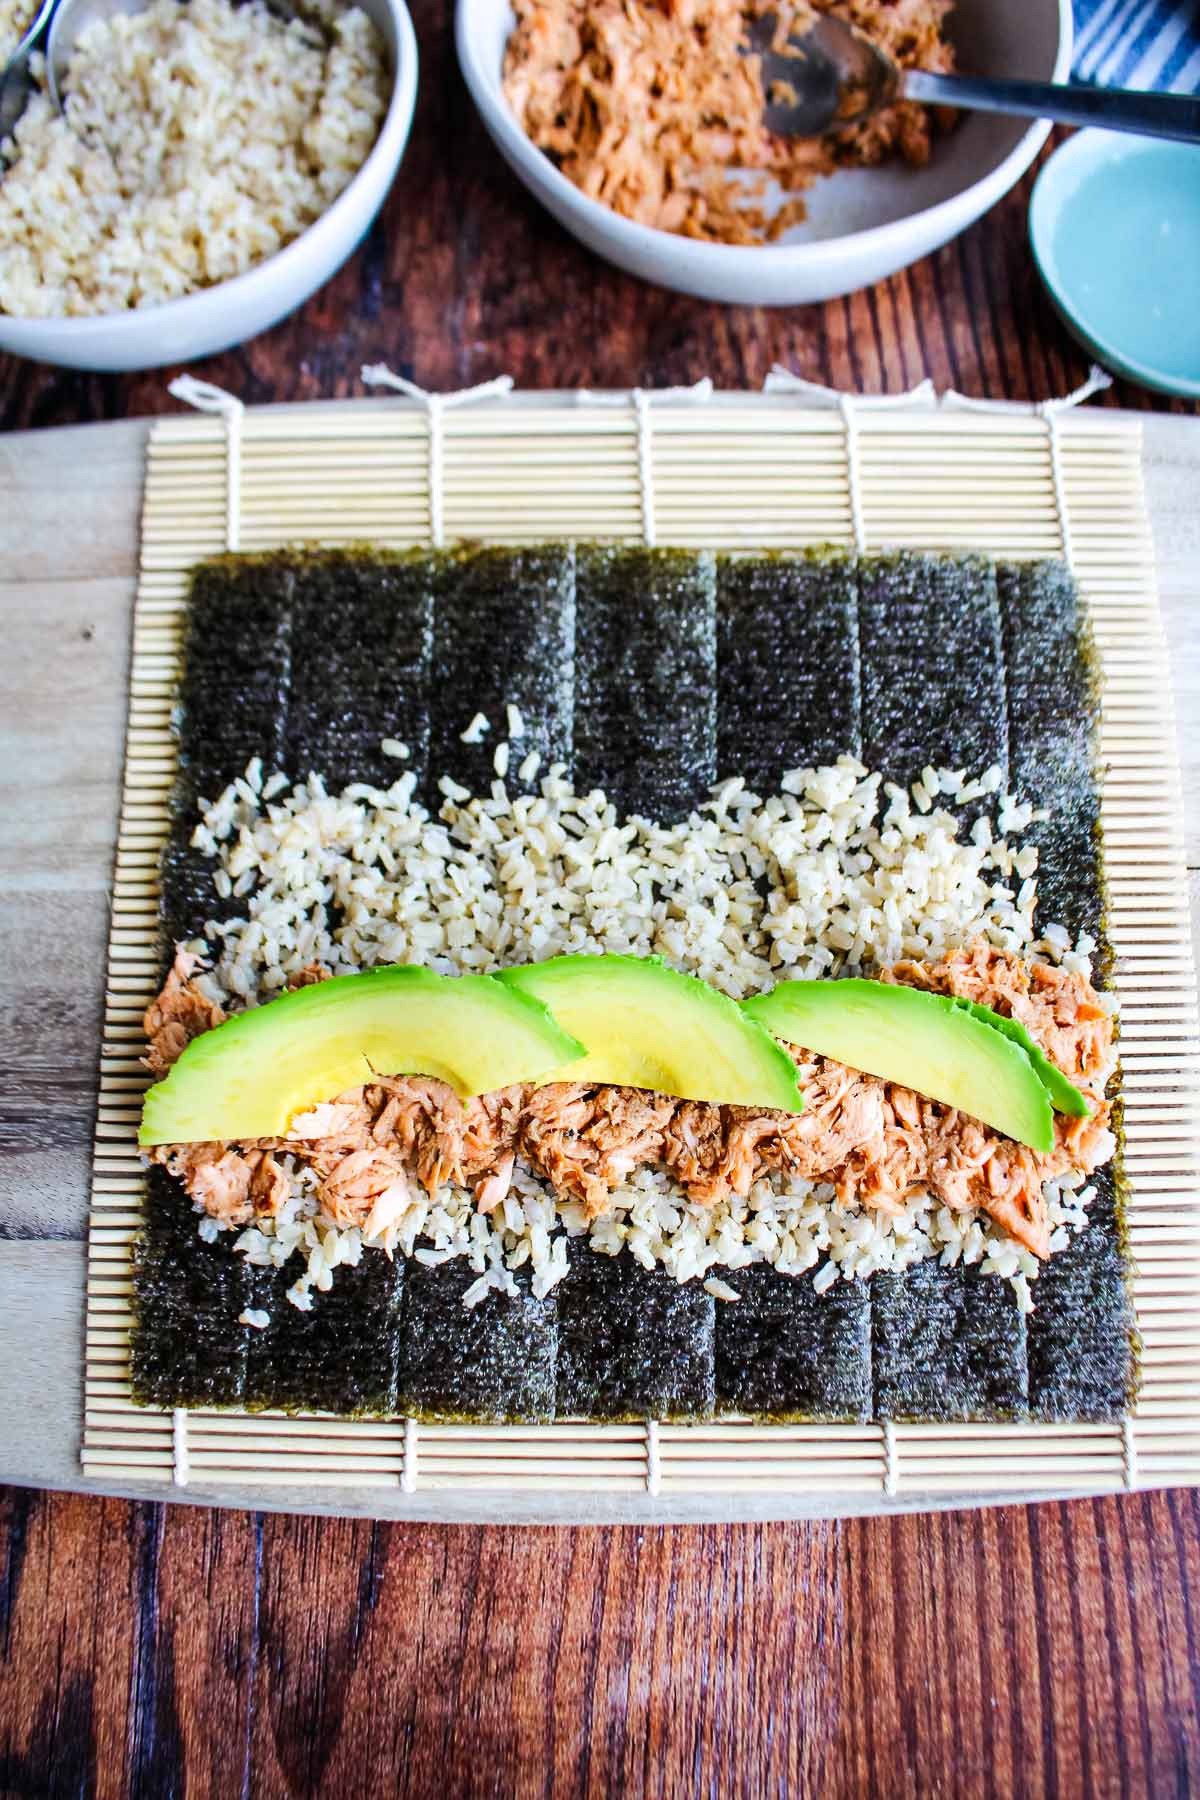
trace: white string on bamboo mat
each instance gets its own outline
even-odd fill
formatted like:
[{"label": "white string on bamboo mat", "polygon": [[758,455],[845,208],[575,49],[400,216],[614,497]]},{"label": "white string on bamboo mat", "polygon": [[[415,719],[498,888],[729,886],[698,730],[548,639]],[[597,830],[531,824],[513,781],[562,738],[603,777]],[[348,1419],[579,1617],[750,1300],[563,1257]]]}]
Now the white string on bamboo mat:
[{"label": "white string on bamboo mat", "polygon": [[[1067,396],[1039,404],[1036,411],[1046,424],[1055,506],[1063,557],[1069,569],[1074,568],[1074,548],[1064,484],[1059,423],[1063,413],[1111,385],[1111,377],[1097,365],[1093,364],[1085,381]],[[1130,1489],[1136,1487],[1137,1469],[1136,1447],[1131,1419],[1127,1413],[1121,1423],[1122,1464],[1125,1488]]]},{"label": "white string on bamboo mat", "polygon": [[1137,1450],[1133,1419],[1127,1413],[1121,1420],[1121,1436],[1124,1486],[1131,1491],[1136,1488],[1139,1480]]},{"label": "white string on bamboo mat", "polygon": [[884,1420],[882,1426],[882,1444],[884,1455],[883,1491],[886,1496],[894,1497],[898,1491],[900,1480],[900,1467],[899,1448],[896,1436],[894,1423],[890,1420]]},{"label": "white string on bamboo mat", "polygon": [[512,391],[513,377],[504,375],[469,388],[444,394],[427,391],[405,378],[397,375],[384,364],[362,365],[361,379],[368,387],[387,387],[415,401],[425,410],[428,422],[428,480],[431,542],[436,549],[444,546],[444,505],[443,482],[444,460],[444,415],[449,409],[488,398],[505,396]]},{"label": "white string on bamboo mat", "polygon": [[652,404],[664,401],[707,402],[712,398],[714,387],[711,378],[705,377],[693,384],[650,390],[637,387],[627,392],[599,392],[588,389],[577,390],[576,399],[579,404],[607,406],[632,404],[636,423],[640,502],[644,541],[648,547],[655,547],[657,540],[653,461]]},{"label": "white string on bamboo mat", "polygon": [[240,547],[241,474],[241,429],[244,406],[242,401],[222,388],[185,374],[169,383],[168,391],[172,396],[202,412],[224,417],[226,430],[226,549],[232,552]]},{"label": "white string on bamboo mat", "polygon": [[856,407],[868,409],[926,405],[931,407],[937,404],[937,392],[931,379],[927,378],[913,388],[899,393],[854,394],[803,378],[782,365],[775,364],[763,381],[763,393],[801,395],[811,398],[817,405],[840,408],[847,399]]},{"label": "white string on bamboo mat", "polygon": [[[1112,385],[1112,377],[1098,365],[1093,364],[1085,381],[1067,395],[1032,404],[1030,410],[1045,422],[1057,519],[1063,558],[1069,567],[1073,567],[1073,540],[1065,494],[1059,423],[1062,415]],[[950,410],[993,410],[1008,403],[969,397],[949,389],[942,397],[942,404]]]},{"label": "white string on bamboo mat", "polygon": [[[198,411],[224,418],[226,443],[226,550],[234,552],[240,545],[241,481],[241,429],[244,406],[240,399],[219,387],[185,374],[169,383],[168,393]],[[189,1478],[188,1426],[186,1409],[178,1408],[172,1411],[172,1479],[175,1486],[187,1485]]]},{"label": "white string on bamboo mat", "polygon": [[[926,407],[939,405],[949,410],[992,412],[1026,410],[1045,421],[1057,520],[1064,562],[1073,567],[1073,542],[1065,491],[1059,424],[1062,415],[1111,385],[1111,377],[1097,365],[1091,365],[1087,379],[1068,395],[1031,405],[965,396],[952,389],[938,395],[930,379],[900,394],[851,395],[799,376],[777,364],[763,381],[764,392],[794,394],[841,412],[845,433],[851,523],[856,547],[862,553],[867,545],[858,474],[857,443],[857,412],[900,406]],[[891,1421],[883,1424],[883,1445],[885,1461],[884,1492],[892,1497],[899,1485],[899,1448]],[[1130,1418],[1122,1420],[1122,1443],[1125,1486],[1137,1485],[1136,1445]]]},{"label": "white string on bamboo mat", "polygon": [[949,410],[996,411],[1028,411],[1045,421],[1056,510],[1063,558],[1070,568],[1073,561],[1073,542],[1065,495],[1059,426],[1061,415],[1112,385],[1112,378],[1098,365],[1093,364],[1085,381],[1068,395],[1033,404],[967,396],[949,388],[939,395],[928,377],[914,388],[898,394],[851,394],[808,380],[779,365],[774,366],[763,383],[764,392],[798,394],[825,406],[836,406],[841,413],[845,429],[851,520],[856,547],[862,552],[866,547],[857,464],[856,416],[858,411],[897,406],[941,406]]},{"label": "white string on bamboo mat", "polygon": [[1073,568],[1073,542],[1065,493],[1061,455],[1060,420],[1063,413],[1081,403],[1096,393],[1112,385],[1111,377],[1094,364],[1085,382],[1066,397],[1040,403],[1037,410],[1047,427],[1053,485],[1064,561]]},{"label": "white string on bamboo mat", "polygon": [[763,392],[801,395],[823,405],[837,408],[841,415],[844,432],[851,529],[856,550],[862,554],[867,548],[867,537],[859,474],[857,416],[859,409],[905,405],[932,405],[936,403],[936,394],[932,382],[928,378],[913,389],[897,395],[854,395],[807,380],[776,364],[764,379]]},{"label": "white string on bamboo mat", "polygon": [[403,1460],[401,1483],[402,1493],[411,1494],[416,1491],[418,1479],[418,1448],[419,1438],[417,1420],[410,1416],[405,1419],[404,1427]]},{"label": "white string on bamboo mat", "polygon": [[189,1462],[187,1432],[187,1413],[185,1409],[177,1408],[172,1413],[172,1479],[175,1486],[187,1485],[189,1478]]},{"label": "white string on bamboo mat", "polygon": [[1124,1484],[1131,1489],[1137,1486],[1137,1439],[1133,1434],[1133,1419],[1127,1413],[1121,1421],[1121,1459],[1124,1469]]},{"label": "white string on bamboo mat", "polygon": [[650,1419],[646,1424],[646,1490],[650,1496],[657,1497],[661,1490],[661,1448],[658,1422]]},{"label": "white string on bamboo mat", "polygon": [[[1037,403],[1031,409],[1045,422],[1056,513],[1063,558],[1069,568],[1074,567],[1074,542],[1065,490],[1060,425],[1061,416],[1112,385],[1112,377],[1097,364],[1092,364],[1086,380],[1067,395]],[[1124,1485],[1130,1489],[1137,1486],[1138,1474],[1136,1441],[1131,1416],[1125,1415],[1121,1422],[1121,1440]],[[995,410],[997,402],[974,399],[952,390],[943,395],[943,405],[952,410]]]},{"label": "white string on bamboo mat", "polygon": [[[237,397],[217,386],[185,374],[169,383],[168,393],[201,412],[222,417],[225,421],[226,443],[226,549],[235,552],[240,544],[241,459],[241,427],[244,405]],[[187,1485],[189,1478],[189,1463],[186,1409],[178,1408],[172,1411],[172,1479],[175,1486]]]}]

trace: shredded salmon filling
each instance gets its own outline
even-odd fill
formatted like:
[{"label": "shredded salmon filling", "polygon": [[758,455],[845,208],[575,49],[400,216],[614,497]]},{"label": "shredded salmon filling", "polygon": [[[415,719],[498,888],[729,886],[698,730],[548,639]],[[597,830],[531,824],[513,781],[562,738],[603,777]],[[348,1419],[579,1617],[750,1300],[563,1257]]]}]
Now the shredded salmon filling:
[{"label": "shredded salmon filling", "polygon": [[[747,21],[770,14],[778,20],[773,41],[780,47],[811,11],[804,0],[513,0],[517,23],[505,49],[504,90],[515,115],[528,135],[584,193],[632,220],[695,238],[734,243],[769,242],[804,215],[804,201],[792,198],[773,210],[749,202],[762,198],[768,176],[793,197],[842,164],[872,165],[896,154],[915,166],[928,162],[933,132],[951,118],[907,101],[817,140],[778,136],[764,125],[761,57],[747,53]],[[863,30],[902,66],[948,73],[955,59],[941,29],[952,0],[812,0],[816,10],[835,14]]]},{"label": "shredded salmon filling", "polygon": [[150,1048],[144,1060],[147,1067],[156,1077],[164,1076],[193,1038],[221,1023],[225,1016],[221,1006],[206,997],[191,979],[201,964],[201,958],[179,948],[162,990],[145,1012],[143,1023]]},{"label": "shredded salmon filling", "polygon": [[[913,1191],[926,1191],[955,1211],[978,1207],[1039,1259],[1051,1252],[1043,1182],[1075,1170],[1090,1174],[1116,1150],[1105,1091],[1115,1065],[1112,1019],[1083,975],[1029,961],[979,942],[939,963],[900,962],[882,972],[882,980],[969,998],[1019,1020],[1051,1061],[1084,1092],[1092,1111],[1082,1120],[1055,1113],[1055,1147],[1042,1156],[959,1111],[795,1046],[792,1050],[806,1102],[800,1115],[683,1100],[635,1089],[579,1083],[504,1089],[463,1102],[445,1083],[419,1076],[382,1078],[297,1115],[286,1138],[159,1146],[148,1153],[181,1180],[194,1201],[225,1226],[241,1226],[277,1212],[290,1190],[278,1158],[285,1154],[312,1168],[323,1212],[338,1226],[360,1225],[370,1238],[404,1211],[414,1175],[433,1196],[444,1182],[472,1188],[479,1210],[489,1213],[505,1199],[518,1159],[595,1218],[607,1211],[612,1193],[642,1164],[667,1168],[694,1202],[707,1205],[748,1192],[758,1177],[776,1172],[835,1185],[840,1198],[895,1216]],[[195,1036],[221,1022],[222,1010],[196,986],[197,959],[181,951],[161,993],[145,1014],[150,1069],[161,1075]],[[296,985],[327,975],[314,964]]]}]

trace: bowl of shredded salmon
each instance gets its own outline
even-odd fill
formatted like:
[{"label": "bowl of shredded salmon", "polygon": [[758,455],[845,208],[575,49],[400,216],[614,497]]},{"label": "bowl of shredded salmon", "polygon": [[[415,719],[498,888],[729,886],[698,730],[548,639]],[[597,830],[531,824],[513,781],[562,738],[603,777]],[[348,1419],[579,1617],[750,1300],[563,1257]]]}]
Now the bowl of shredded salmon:
[{"label": "bowl of shredded salmon", "polygon": [[[459,61],[485,124],[509,165],[566,228],[600,254],[638,276],[703,297],[737,303],[789,304],[831,297],[884,277],[949,240],[1003,195],[1029,166],[1049,128],[996,117],[955,115],[906,102],[816,139],[785,138],[766,127],[761,64],[751,45],[751,27],[766,14],[801,31],[810,9],[804,0],[587,0],[457,0]],[[1066,0],[1027,0],[999,9],[985,0],[812,0],[814,9],[843,18],[873,39],[903,67],[1061,80],[1069,64],[1071,25]]]}]

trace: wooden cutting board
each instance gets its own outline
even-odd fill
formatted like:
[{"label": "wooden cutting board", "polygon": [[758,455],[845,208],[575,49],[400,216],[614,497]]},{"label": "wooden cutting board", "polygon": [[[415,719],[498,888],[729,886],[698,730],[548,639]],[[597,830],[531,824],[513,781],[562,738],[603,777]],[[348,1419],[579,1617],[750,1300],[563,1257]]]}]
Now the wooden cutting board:
[{"label": "wooden cutting board", "polygon": [[[0,999],[4,1003],[0,1104],[0,1480],[88,1491],[139,1492],[83,1478],[79,1465],[85,1225],[112,861],[116,830],[146,422],[135,421],[0,437],[0,784]],[[1195,927],[1200,849],[1200,420],[1144,416],[1145,480],[1158,557],[1161,601],[1172,650]],[[290,1487],[266,1496],[279,1508],[372,1512],[379,1502]],[[644,1499],[613,1496],[600,1510],[613,1520],[649,1516]],[[498,1498],[492,1517],[519,1520],[535,1516],[529,1504]],[[823,1510],[810,1496],[791,1509],[775,1497],[761,1507],[762,1516]],[[231,1504],[263,1505],[263,1492],[229,1490],[221,1497]],[[753,1498],[729,1509],[744,1518],[760,1512]],[[689,1517],[688,1500],[671,1501],[669,1517]],[[452,1496],[441,1495],[438,1516],[454,1517]],[[160,1484],[140,1491],[160,1499]],[[544,1497],[535,1517],[549,1517]]]}]

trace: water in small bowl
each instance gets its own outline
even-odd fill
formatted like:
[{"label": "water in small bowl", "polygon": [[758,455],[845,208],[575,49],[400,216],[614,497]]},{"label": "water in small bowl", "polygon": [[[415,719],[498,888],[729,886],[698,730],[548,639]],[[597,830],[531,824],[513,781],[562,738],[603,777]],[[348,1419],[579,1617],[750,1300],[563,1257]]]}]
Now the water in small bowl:
[{"label": "water in small bowl", "polygon": [[1200,147],[1091,130],[1076,135],[1051,158],[1036,183],[1030,210],[1031,238],[1040,273],[1067,327],[1108,366],[1146,386],[1172,394],[1200,395]]}]

